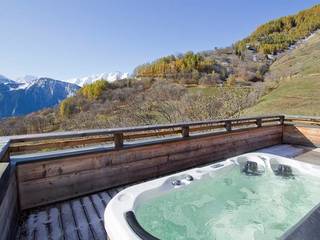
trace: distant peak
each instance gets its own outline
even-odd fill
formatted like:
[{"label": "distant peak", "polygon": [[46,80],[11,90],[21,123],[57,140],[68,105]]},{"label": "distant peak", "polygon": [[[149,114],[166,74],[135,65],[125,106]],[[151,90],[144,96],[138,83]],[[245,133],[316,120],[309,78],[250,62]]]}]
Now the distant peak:
[{"label": "distant peak", "polygon": [[14,81],[5,76],[0,74],[0,83],[8,84],[9,83],[14,83]]},{"label": "distant peak", "polygon": [[38,76],[28,75],[24,75],[26,76],[16,78],[15,81],[19,83],[28,84],[30,84],[34,82],[40,78]]},{"label": "distant peak", "polygon": [[117,71],[115,72],[106,73],[94,74],[89,76],[77,78],[66,80],[66,82],[72,83],[82,87],[82,86],[93,83],[94,82],[98,80],[105,80],[109,82],[112,82],[118,80],[124,79],[129,77],[129,75],[128,73],[124,73]]},{"label": "distant peak", "polygon": [[0,74],[0,79],[9,79],[5,76]]}]

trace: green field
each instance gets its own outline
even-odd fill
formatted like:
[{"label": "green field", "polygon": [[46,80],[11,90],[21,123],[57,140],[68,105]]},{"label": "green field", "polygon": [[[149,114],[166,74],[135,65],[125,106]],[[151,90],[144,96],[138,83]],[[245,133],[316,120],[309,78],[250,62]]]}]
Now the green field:
[{"label": "green field", "polygon": [[271,66],[270,73],[274,78],[279,80],[279,84],[276,88],[266,95],[254,106],[244,111],[242,115],[253,115],[281,113],[288,114],[307,115],[320,116],[320,33],[317,33],[307,41],[299,46],[298,48],[285,55],[278,60]]}]

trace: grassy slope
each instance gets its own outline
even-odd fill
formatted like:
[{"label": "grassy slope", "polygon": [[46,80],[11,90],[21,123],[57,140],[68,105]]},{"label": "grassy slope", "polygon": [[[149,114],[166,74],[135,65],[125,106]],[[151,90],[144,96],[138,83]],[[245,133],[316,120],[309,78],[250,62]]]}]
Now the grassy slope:
[{"label": "grassy slope", "polygon": [[271,66],[270,73],[277,76],[277,78],[281,79],[278,87],[265,96],[254,106],[244,111],[243,115],[251,115],[281,113],[288,114],[320,116],[320,33],[317,33],[307,41],[294,50],[284,56],[278,60]]}]

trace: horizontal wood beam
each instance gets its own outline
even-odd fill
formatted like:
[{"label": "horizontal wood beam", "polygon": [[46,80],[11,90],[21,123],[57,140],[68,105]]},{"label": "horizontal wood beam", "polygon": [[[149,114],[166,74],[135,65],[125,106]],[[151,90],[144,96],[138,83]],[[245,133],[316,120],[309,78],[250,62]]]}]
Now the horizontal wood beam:
[{"label": "horizontal wood beam", "polygon": [[23,143],[15,143],[10,145],[10,152],[13,153],[20,152],[33,151],[37,150],[40,151],[46,149],[59,148],[59,149],[68,147],[81,146],[90,144],[105,143],[113,141],[114,138],[111,136],[106,136],[104,137],[94,137],[78,139],[68,139],[52,141],[39,142]]}]

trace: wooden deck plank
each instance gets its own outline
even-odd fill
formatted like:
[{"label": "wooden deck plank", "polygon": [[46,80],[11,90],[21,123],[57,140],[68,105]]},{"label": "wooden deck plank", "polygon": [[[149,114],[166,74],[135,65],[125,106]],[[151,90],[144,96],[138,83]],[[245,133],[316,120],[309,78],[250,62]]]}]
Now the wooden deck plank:
[{"label": "wooden deck plank", "polygon": [[90,198],[90,196],[87,196],[83,198],[82,199],[83,206],[91,228],[94,236],[94,239],[100,240],[101,239],[106,239],[107,237],[106,231],[104,229],[103,219],[98,215],[100,215],[94,205]]},{"label": "wooden deck plank", "polygon": [[110,189],[107,191],[111,197],[112,198],[119,192],[115,190],[117,189],[113,188],[111,189]]},{"label": "wooden deck plank", "polygon": [[27,230],[26,234],[26,238],[25,239],[31,240],[35,240],[36,232],[36,220],[37,216],[35,212],[34,214],[30,214],[27,219],[26,221],[26,225],[25,226]]},{"label": "wooden deck plank", "polygon": [[60,209],[60,216],[63,228],[64,234],[64,238],[67,240],[75,240],[80,239],[80,236],[77,229],[76,224],[71,207],[70,203],[69,202],[65,202],[61,204]]},{"label": "wooden deck plank", "polygon": [[44,236],[48,236],[46,237],[49,238],[48,223],[48,215],[46,211],[44,209],[37,214],[36,227],[36,238],[37,240],[41,240],[44,239]]},{"label": "wooden deck plank", "polygon": [[73,215],[75,219],[76,225],[80,234],[80,239],[84,240],[89,239],[94,239],[94,237],[92,231],[81,202],[80,199],[76,199],[71,201],[71,204]]},{"label": "wooden deck plank", "polygon": [[107,205],[111,198],[121,190],[125,188],[123,187],[110,189],[111,195],[106,191],[104,191],[67,201],[65,201],[29,211],[24,212],[25,218],[20,224],[16,239],[19,240],[67,240],[99,240],[107,239],[107,234],[104,228],[104,212]]},{"label": "wooden deck plank", "polygon": [[63,227],[60,216],[60,209],[57,207],[59,206],[55,206],[51,208],[50,208],[48,212],[48,216],[49,226],[48,224],[49,235],[52,240],[59,240],[64,239],[63,232]]},{"label": "wooden deck plank", "polygon": [[103,219],[104,215],[104,213],[106,205],[103,202],[103,200],[98,194],[94,194],[90,196],[92,202],[94,207],[95,208],[100,219]]},{"label": "wooden deck plank", "polygon": [[103,202],[106,207],[107,205],[111,199],[111,197],[108,193],[107,191],[103,191],[99,193],[100,197],[101,197]]}]

